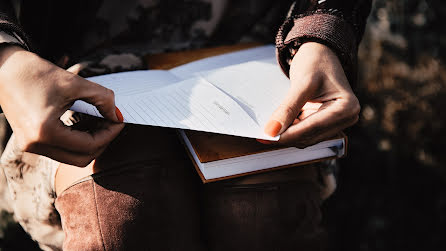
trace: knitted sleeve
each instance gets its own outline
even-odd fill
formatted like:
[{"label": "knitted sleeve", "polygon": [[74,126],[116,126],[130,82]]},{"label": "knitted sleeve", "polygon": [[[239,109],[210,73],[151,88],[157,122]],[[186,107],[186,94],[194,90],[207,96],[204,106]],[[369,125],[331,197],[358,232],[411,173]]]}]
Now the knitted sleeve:
[{"label": "knitted sleeve", "polygon": [[356,83],[357,61],[357,48],[364,32],[366,21],[371,9],[372,0],[307,0],[303,1],[295,1],[292,5],[286,19],[279,29],[276,38],[277,56],[279,64],[286,75],[289,76],[289,63],[292,57],[301,44],[309,41],[318,42],[326,45],[332,49],[338,56],[344,68],[344,70],[351,84]]}]

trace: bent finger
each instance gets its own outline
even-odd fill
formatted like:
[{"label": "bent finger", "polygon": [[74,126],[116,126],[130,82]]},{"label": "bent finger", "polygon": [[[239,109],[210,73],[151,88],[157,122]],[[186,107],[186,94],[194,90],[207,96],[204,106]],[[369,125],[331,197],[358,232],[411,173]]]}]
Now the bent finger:
[{"label": "bent finger", "polygon": [[356,123],[358,116],[355,112],[346,112],[343,105],[337,104],[336,101],[331,101],[335,103],[326,107],[321,109],[289,127],[281,136],[279,143],[296,145],[301,146],[308,146],[319,142],[335,135],[344,129]]},{"label": "bent finger", "polygon": [[75,100],[82,100],[95,106],[104,118],[116,122],[123,122],[122,115],[115,105],[115,96],[113,91],[96,83],[89,81],[80,77],[79,85],[76,86],[74,91],[75,93]]},{"label": "bent finger", "polygon": [[104,120],[102,126],[94,131],[90,132],[76,130],[61,124],[57,127],[51,138],[48,142],[50,145],[70,151],[86,154],[93,155],[117,137],[125,125],[122,123],[115,123]]},{"label": "bent finger", "polygon": [[315,131],[304,134],[299,135],[299,136],[288,134],[283,137],[281,137],[281,141],[279,141],[279,144],[290,145],[295,146],[300,148],[304,148],[332,138],[339,134],[342,130],[354,124],[356,121],[354,118],[344,124],[329,128],[327,130],[315,132]]},{"label": "bent finger", "polygon": [[321,109],[322,103],[308,102],[302,107],[302,109],[299,114],[297,119],[300,120],[302,120],[314,113]]}]

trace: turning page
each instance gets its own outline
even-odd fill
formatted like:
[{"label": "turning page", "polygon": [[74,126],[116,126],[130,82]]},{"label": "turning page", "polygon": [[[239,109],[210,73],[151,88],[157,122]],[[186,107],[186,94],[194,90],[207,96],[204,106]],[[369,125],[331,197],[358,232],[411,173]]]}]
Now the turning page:
[{"label": "turning page", "polygon": [[169,70],[172,74],[180,78],[185,79],[191,78],[195,76],[197,72],[211,71],[216,69],[251,61],[255,61],[267,59],[272,60],[276,63],[275,52],[275,47],[272,45],[267,45],[249,49],[233,52],[207,58],[189,63],[185,64]]},{"label": "turning page", "polygon": [[131,96],[147,92],[153,91],[171,84],[181,81],[182,79],[172,74],[167,71],[159,70],[139,70],[141,71],[136,71],[117,73],[110,74],[98,76],[87,78],[88,80],[99,84],[105,87],[114,91],[116,97]]},{"label": "turning page", "polygon": [[[194,130],[201,131],[270,140],[277,140],[279,137],[271,137],[263,133],[263,128],[258,125],[233,99],[205,80],[201,78],[193,78],[150,92],[140,94],[136,97],[117,97],[115,101],[116,105],[120,110],[124,118],[124,122],[129,123]],[[84,103],[73,108],[80,112],[97,116],[101,116],[95,106]]]},{"label": "turning page", "polygon": [[261,61],[254,61],[231,66],[211,71],[198,74],[232,98],[244,109],[259,126],[263,127],[268,121],[270,117],[285,97],[290,86],[290,81],[282,72],[277,63],[266,60]]},{"label": "turning page", "polygon": [[[207,63],[200,61],[194,62],[172,71],[138,71],[112,74],[90,78],[89,79],[115,91],[115,103],[123,114],[125,122],[139,124],[186,129],[270,140],[278,140],[279,137],[270,137],[263,132],[263,128],[269,117],[279,104],[288,89],[289,81],[280,70],[272,57],[275,48],[270,45],[241,52],[237,52],[206,59]],[[76,101],[71,109],[75,111],[92,115],[102,117],[95,107],[82,101]],[[218,65],[229,65],[234,62],[240,62],[248,59],[258,59],[258,61],[229,66],[199,73],[194,71],[202,69],[210,69]],[[179,81],[186,76],[196,76],[187,80]]]}]

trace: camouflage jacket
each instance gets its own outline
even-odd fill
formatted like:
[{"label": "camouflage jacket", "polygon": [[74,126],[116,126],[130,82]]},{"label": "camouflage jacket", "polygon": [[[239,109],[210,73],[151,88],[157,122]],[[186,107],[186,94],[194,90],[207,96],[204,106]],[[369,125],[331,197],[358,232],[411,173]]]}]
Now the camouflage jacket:
[{"label": "camouflage jacket", "polygon": [[340,57],[350,81],[354,83],[357,48],[362,36],[372,0],[311,0],[291,1],[247,0],[243,1],[231,0],[190,0],[186,1],[172,0],[93,0],[67,1],[45,0],[36,1],[18,0],[8,0],[0,2],[0,31],[19,37],[19,44],[54,62],[60,62],[60,57],[69,58],[69,64],[111,53],[128,52],[138,55],[146,55],[152,53],[188,49],[247,41],[255,41],[267,43],[275,42],[278,49],[279,61],[285,72],[288,71],[287,60],[290,56],[290,47],[296,48],[302,43],[308,41],[318,41],[331,47]]}]

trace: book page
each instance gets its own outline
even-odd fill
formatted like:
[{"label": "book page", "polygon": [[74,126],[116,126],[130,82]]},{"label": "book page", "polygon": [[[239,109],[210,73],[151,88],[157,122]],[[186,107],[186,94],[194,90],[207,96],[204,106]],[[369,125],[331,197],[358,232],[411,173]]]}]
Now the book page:
[{"label": "book page", "polygon": [[286,95],[290,86],[290,81],[283,73],[278,65],[269,59],[258,61],[254,61],[201,73],[199,75],[228,95],[232,97],[251,117],[259,126],[263,127],[267,122],[272,114],[280,104]]},{"label": "book page", "polygon": [[272,45],[267,45],[254,48],[207,58],[186,64],[175,68],[169,71],[159,70],[143,70],[117,73],[109,74],[87,78],[88,80],[99,84],[114,91],[115,96],[130,96],[152,91],[189,78],[195,77],[198,72],[207,71],[254,60],[276,64],[275,53],[275,47]]},{"label": "book page", "polygon": [[262,46],[230,53],[225,54],[211,57],[200,60],[183,65],[169,70],[171,73],[182,79],[194,77],[197,72],[208,71],[232,65],[234,65],[250,61],[266,59],[274,60],[274,63],[276,63],[275,54],[275,45],[265,45],[267,46]]},{"label": "book page", "polygon": [[[245,111],[231,98],[222,92],[217,88],[203,79],[199,78],[193,78],[154,91],[141,94],[136,97],[116,97],[115,103],[122,113],[125,121],[123,122],[147,125],[176,128],[187,129],[246,137],[256,138],[270,140],[278,140],[278,137],[273,138],[263,133],[263,128],[259,127]],[[93,106],[82,101],[76,101],[72,109],[79,112],[90,114],[96,116],[100,116],[98,110]]]},{"label": "book page", "polygon": [[166,86],[180,81],[181,79],[167,71],[159,70],[142,70],[138,71],[134,71],[110,74],[98,76],[87,78],[88,80],[99,84],[105,87],[114,91],[116,97],[121,96],[130,96],[152,91]]},{"label": "book page", "polygon": [[[271,140],[278,140],[278,137],[273,138],[264,134],[263,125],[281,99],[282,88],[272,88],[270,83],[277,81],[278,76],[286,79],[275,63],[273,46],[263,46],[255,48],[205,59],[175,68],[172,72],[155,70],[125,72],[94,77],[88,79],[111,89],[115,92],[115,103],[124,115],[125,122],[130,123],[196,130],[247,137]],[[195,77],[186,81],[178,82],[185,76],[196,76],[196,71],[210,69],[239,62],[247,61],[252,59],[258,59],[257,63],[236,65],[207,72],[204,76],[214,83],[210,84],[206,80]],[[95,107],[82,101],[76,101],[71,109],[75,111],[102,117]],[[173,73],[180,74],[176,77]]]}]

